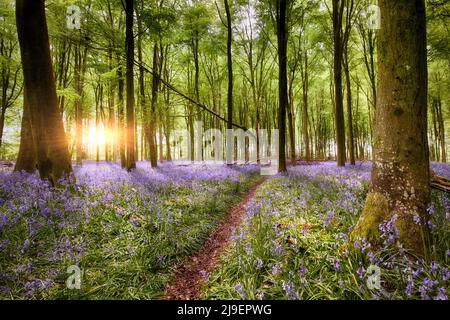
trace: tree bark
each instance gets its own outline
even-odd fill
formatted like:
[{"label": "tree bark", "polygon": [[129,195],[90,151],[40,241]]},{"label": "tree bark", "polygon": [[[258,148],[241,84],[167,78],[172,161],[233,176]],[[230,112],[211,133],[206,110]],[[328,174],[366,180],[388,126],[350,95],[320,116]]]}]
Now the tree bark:
[{"label": "tree bark", "polygon": [[304,65],[302,79],[303,102],[302,113],[302,131],[303,141],[305,148],[305,161],[311,161],[310,143],[308,121],[308,57],[307,52],[305,49],[304,58]]},{"label": "tree bark", "polygon": [[226,13],[227,27],[227,60],[228,80],[227,113],[227,146],[230,145],[227,148],[227,164],[231,166],[233,158],[231,146],[235,145],[234,144],[234,136],[228,133],[233,129],[233,76],[232,53],[232,26],[230,9],[229,5],[228,0],[224,0],[224,4]]},{"label": "tree bark", "polygon": [[124,88],[123,69],[120,64],[117,70],[118,80],[118,129],[117,127],[118,133],[118,139],[120,159],[122,168],[126,168],[126,159],[125,140],[125,136],[124,113]]},{"label": "tree bark", "polygon": [[[424,0],[399,0],[395,1],[379,0],[382,18],[378,44],[378,98],[374,124],[374,149],[371,187],[363,213],[352,233],[352,237],[364,237],[377,244],[380,244],[379,224],[386,220],[394,219],[399,232],[399,241],[405,249],[419,256],[427,256],[430,246],[427,210],[430,200],[430,181],[429,158],[427,135],[427,62],[426,39],[425,4]],[[420,219],[420,223],[415,223],[415,217]]]},{"label": "tree bark", "polygon": [[351,86],[349,66],[348,57],[348,44],[346,43],[345,53],[344,60],[344,67],[346,86],[346,99],[347,113],[348,125],[347,123],[348,131],[348,147],[349,161],[351,165],[355,165],[355,157],[354,134],[353,124],[352,105],[352,97]]},{"label": "tree bark", "polygon": [[17,159],[15,166],[14,171],[24,171],[32,173],[37,169],[37,162],[35,146],[34,146],[31,127],[29,106],[28,101],[25,90],[24,91],[23,99],[24,97],[23,111],[21,131],[21,137],[19,151]]},{"label": "tree bark", "polygon": [[158,44],[155,42],[153,50],[153,68],[154,72],[152,78],[152,92],[151,105],[149,127],[149,146],[151,167],[156,169],[157,165],[157,157],[158,159],[156,140],[156,108],[158,100],[158,95],[159,79],[156,73],[160,74],[159,70],[160,60]]},{"label": "tree bark", "polygon": [[16,0],[16,23],[21,52],[21,57],[25,87],[26,87],[32,133],[36,154],[38,170],[42,179],[48,179],[54,186],[58,185],[59,178],[73,176],[71,163],[61,114],[58,105],[55,82],[53,74],[45,12],[44,0],[27,1],[23,0]]},{"label": "tree bark", "polygon": [[280,172],[287,172],[286,163],[285,147],[286,143],[286,110],[288,102],[287,69],[287,29],[286,25],[287,5],[287,0],[277,0],[277,11],[276,15],[277,25],[278,54],[279,66],[279,96],[278,125],[279,131],[278,170]]},{"label": "tree bark", "polygon": [[126,85],[127,91],[126,110],[127,120],[126,118],[127,126],[127,134],[126,138],[127,142],[126,149],[126,167],[128,171],[136,168],[135,149],[135,124],[134,101],[134,46],[133,27],[134,5],[133,0],[126,0]]},{"label": "tree bark", "polygon": [[344,7],[344,0],[333,0],[333,23],[334,45],[334,63],[333,70],[334,68],[335,110],[335,126],[337,150],[337,166],[345,166],[346,157],[345,134],[345,124],[343,106],[342,81],[342,61],[343,57],[342,50],[343,52],[342,39],[342,23]]}]

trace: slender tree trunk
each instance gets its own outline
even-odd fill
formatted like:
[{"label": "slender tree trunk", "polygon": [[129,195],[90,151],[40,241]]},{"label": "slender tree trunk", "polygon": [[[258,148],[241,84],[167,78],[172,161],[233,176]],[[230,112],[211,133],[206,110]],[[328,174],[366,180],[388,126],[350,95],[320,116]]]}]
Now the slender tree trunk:
[{"label": "slender tree trunk", "polygon": [[5,119],[6,108],[3,108],[2,106],[0,113],[0,149],[2,145],[3,134]]},{"label": "slender tree trunk", "polygon": [[445,133],[445,129],[442,111],[442,101],[440,97],[438,95],[436,107],[437,105],[437,112],[439,127],[439,135],[441,154],[441,159],[439,159],[443,162],[446,162],[446,152]]},{"label": "slender tree trunk", "polygon": [[392,219],[399,231],[399,241],[405,249],[419,256],[427,256],[430,246],[427,209],[430,202],[430,187],[429,156],[427,134],[427,62],[426,39],[425,4],[424,0],[399,0],[395,1],[379,0],[382,18],[378,44],[378,98],[374,124],[374,149],[371,187],[363,213],[353,231],[352,238],[363,237],[376,244],[380,243],[379,223]]},{"label": "slender tree trunk", "polygon": [[296,165],[296,154],[295,137],[294,116],[293,114],[294,102],[292,86],[292,82],[289,85],[289,93],[288,114],[288,118],[289,140],[289,145],[290,153],[291,165],[294,166]]},{"label": "slender tree trunk", "polygon": [[303,93],[303,97],[302,120],[302,131],[303,141],[305,148],[305,161],[311,161],[311,156],[309,135],[308,114],[308,60],[308,56],[305,50],[304,57],[304,70],[302,87]]},{"label": "slender tree trunk", "polygon": [[82,111],[82,94],[81,71],[81,54],[79,45],[77,45],[75,49],[75,59],[74,74],[75,90],[78,95],[75,100],[75,117],[76,131],[75,135],[76,145],[76,164],[81,166],[83,158],[82,141],[83,136]]},{"label": "slender tree trunk", "polygon": [[286,110],[288,102],[287,81],[287,29],[286,24],[287,4],[287,0],[277,0],[277,31],[278,49],[279,71],[279,105],[278,116],[279,140],[278,161],[279,159],[278,170],[280,172],[287,172],[286,163],[285,147],[286,143]]},{"label": "slender tree trunk", "polygon": [[126,138],[127,142],[126,149],[126,167],[128,171],[136,168],[135,149],[135,123],[134,100],[134,48],[133,25],[134,5],[133,0],[126,0],[126,86],[127,90],[126,109],[127,134]]},{"label": "slender tree trunk", "polygon": [[335,102],[335,125],[337,149],[337,162],[338,166],[345,166],[346,157],[345,146],[345,126],[343,106],[342,83],[342,60],[343,56],[342,51],[343,51],[342,40],[342,22],[344,7],[344,0],[332,0],[333,8],[333,23],[334,45],[334,76],[335,96],[334,94]]},{"label": "slender tree trunk", "polygon": [[[142,43],[142,35],[143,31],[142,20],[138,13],[139,20],[138,18],[138,50],[139,72],[139,100],[141,108],[142,118],[142,127],[143,137],[141,145],[141,153],[142,161],[148,157],[144,151],[144,147],[146,139],[149,139],[149,111],[146,103],[145,86],[145,71],[143,66]],[[141,0],[141,8],[143,8],[143,0]]]},{"label": "slender tree trunk", "polygon": [[348,144],[349,160],[351,165],[355,165],[355,158],[354,135],[353,125],[352,104],[352,98],[351,87],[350,74],[348,62],[348,46],[346,42],[345,54],[344,59],[344,68],[346,84],[346,99],[347,113],[348,125],[347,123],[348,131]]},{"label": "slender tree trunk", "polygon": [[117,71],[118,77],[118,133],[118,137],[119,151],[121,163],[121,167],[124,168],[126,167],[126,160],[125,141],[124,108],[124,88],[123,69],[120,64]]},{"label": "slender tree trunk", "polygon": [[227,164],[231,166],[233,158],[232,147],[234,144],[234,137],[231,130],[233,129],[232,123],[233,121],[233,81],[232,48],[232,26],[230,9],[229,5],[228,0],[224,0],[224,4],[226,13],[227,25],[227,59],[228,81],[227,109]]},{"label": "slender tree trunk", "polygon": [[[158,159],[156,140],[156,108],[158,101],[158,94],[159,80],[156,74],[154,73],[152,79],[152,94],[150,115],[149,128],[149,134],[150,160],[152,169],[157,167],[157,157]],[[153,68],[154,72],[158,72],[159,74],[159,51],[158,44],[155,42],[153,50]]]},{"label": "slender tree trunk", "polygon": [[41,179],[48,179],[54,185],[58,185],[59,178],[73,176],[71,163],[61,114],[58,105],[55,82],[53,74],[45,12],[45,5],[43,0],[26,1],[22,0],[16,0],[16,22],[21,54],[24,82],[27,92],[30,120],[32,130],[33,142],[36,151],[37,163]]}]

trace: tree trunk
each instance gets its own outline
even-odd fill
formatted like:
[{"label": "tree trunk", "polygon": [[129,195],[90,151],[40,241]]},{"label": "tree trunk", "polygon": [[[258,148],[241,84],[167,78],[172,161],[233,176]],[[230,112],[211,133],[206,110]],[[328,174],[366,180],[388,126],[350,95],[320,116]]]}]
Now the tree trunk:
[{"label": "tree trunk", "polygon": [[14,170],[17,171],[21,171],[23,170],[27,172],[32,173],[36,170],[37,166],[36,152],[33,141],[32,134],[28,101],[25,90],[23,95],[24,99],[22,122],[21,131],[21,137],[19,151],[17,159]]},{"label": "tree trunk", "polygon": [[126,87],[127,91],[126,110],[127,120],[126,118],[127,126],[127,134],[126,138],[127,142],[126,147],[126,167],[128,171],[136,168],[135,149],[135,126],[134,103],[134,76],[133,72],[134,66],[134,48],[133,25],[133,17],[134,13],[133,4],[133,0],[126,0]]},{"label": "tree trunk", "polygon": [[[352,237],[363,237],[377,244],[380,244],[379,224],[386,220],[393,219],[399,231],[399,241],[404,248],[419,256],[427,256],[430,246],[427,210],[430,200],[430,183],[429,156],[427,136],[427,64],[425,10],[424,0],[400,0],[396,1],[379,0],[382,18],[378,44],[378,98],[374,124],[374,147],[371,189],[366,201],[364,211],[353,231]],[[420,219],[420,223],[415,223],[415,217]]]},{"label": "tree trunk", "polygon": [[121,163],[121,168],[125,168],[126,166],[125,138],[124,117],[124,88],[123,69],[120,64],[117,70],[118,80],[118,137],[119,151]]},{"label": "tree trunk", "polygon": [[233,121],[233,82],[232,49],[232,26],[230,8],[228,2],[228,0],[224,0],[224,4],[226,13],[227,25],[227,59],[228,81],[227,109],[227,141],[226,139],[227,147],[227,164],[230,165],[232,164],[233,158],[232,148],[234,144],[234,137],[231,130],[233,129],[232,123]]},{"label": "tree trunk", "polygon": [[289,89],[289,93],[288,114],[288,118],[289,140],[289,145],[290,155],[291,165],[294,166],[296,165],[296,156],[295,135],[294,117],[293,112],[294,104],[293,89],[292,80],[290,80]]},{"label": "tree trunk", "polygon": [[55,82],[53,74],[45,12],[44,0],[27,1],[23,0],[16,0],[16,22],[21,54],[24,82],[27,92],[30,120],[32,130],[33,142],[36,152],[38,170],[42,179],[48,179],[53,185],[57,185],[60,178],[72,175],[72,168],[61,114],[58,105]]},{"label": "tree trunk", "polygon": [[2,145],[3,134],[5,119],[6,108],[3,108],[2,106],[0,113],[0,149]]},{"label": "tree trunk", "polygon": [[343,56],[342,52],[343,50],[342,41],[342,22],[344,7],[344,0],[333,0],[333,23],[334,45],[334,82],[335,96],[334,94],[335,102],[335,126],[337,150],[337,162],[338,166],[345,166],[346,157],[345,146],[345,126],[343,106],[342,81],[342,60]]},{"label": "tree trunk", "polygon": [[279,99],[278,122],[279,131],[278,170],[280,172],[287,172],[286,163],[285,147],[286,143],[286,110],[288,102],[287,81],[287,32],[286,23],[287,5],[286,0],[277,0],[277,12],[276,16],[277,22],[278,57],[279,63]]},{"label": "tree trunk", "polygon": [[[142,19],[138,13],[138,50],[139,72],[139,100],[141,108],[142,118],[142,130],[144,139],[142,139],[141,146],[141,156],[142,160],[146,159],[146,155],[144,151],[144,145],[147,138],[148,140],[149,130],[149,126],[148,128],[149,120],[149,115],[148,108],[146,103],[145,86],[145,72],[143,64],[142,46],[142,42],[143,26]],[[143,8],[143,0],[141,0],[141,8]]]},{"label": "tree trunk", "polygon": [[[112,81],[109,82],[108,103],[108,113],[109,113],[108,117],[107,126],[105,126],[107,131],[105,149],[105,160],[108,161],[112,160],[115,161],[116,159],[116,142],[113,136],[113,132],[115,132],[115,120],[114,111],[115,107],[114,96],[114,86]],[[108,58],[109,70],[112,71],[112,50],[108,54]]]},{"label": "tree trunk", "polygon": [[353,125],[352,104],[352,99],[351,86],[349,66],[348,57],[348,42],[346,42],[345,54],[344,59],[344,68],[346,84],[346,99],[347,113],[348,125],[347,123],[348,131],[348,143],[349,161],[351,165],[355,165],[355,158],[354,135]]},{"label": "tree trunk", "polygon": [[303,140],[305,148],[305,161],[311,161],[311,156],[309,139],[308,116],[308,56],[305,50],[304,57],[304,68],[302,77],[303,79],[302,87],[303,93],[303,97],[302,120],[302,132]]},{"label": "tree trunk", "polygon": [[149,127],[149,134],[150,160],[152,169],[157,167],[157,158],[158,158],[156,142],[156,109],[158,98],[158,94],[159,80],[156,74],[157,72],[159,75],[159,53],[158,44],[155,42],[153,52],[153,71],[154,71],[152,79],[152,92],[151,105]]},{"label": "tree trunk", "polygon": [[446,152],[445,133],[445,129],[442,111],[442,101],[440,97],[441,96],[438,96],[437,101],[437,115],[439,127],[439,135],[441,154],[441,159],[439,159],[443,162],[446,162]]},{"label": "tree trunk", "polygon": [[75,90],[78,95],[75,100],[75,115],[76,131],[75,135],[76,145],[76,165],[82,165],[83,155],[83,108],[82,104],[83,88],[83,79],[82,70],[83,68],[82,63],[83,57],[82,57],[80,45],[78,44],[75,49],[74,79],[75,85]]}]

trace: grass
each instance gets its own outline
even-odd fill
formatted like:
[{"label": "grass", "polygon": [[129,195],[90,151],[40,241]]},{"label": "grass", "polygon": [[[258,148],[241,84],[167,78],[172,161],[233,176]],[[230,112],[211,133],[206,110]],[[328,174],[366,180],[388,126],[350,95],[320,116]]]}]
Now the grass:
[{"label": "grass", "polygon": [[[179,259],[198,250],[209,234],[229,210],[259,177],[254,169],[214,167],[165,168],[154,170],[141,166],[136,172],[129,174],[117,167],[87,166],[77,169],[78,184],[55,190],[46,185],[39,186],[38,177],[25,174],[3,173],[0,188],[0,194],[3,199],[0,203],[2,218],[6,222],[0,229],[0,238],[3,244],[0,254],[0,299],[153,299],[162,297],[164,287],[171,278],[172,268]],[[71,265],[77,265],[82,269],[81,290],[66,289],[67,268]]]},{"label": "grass", "polygon": [[[432,261],[408,259],[405,252],[396,241],[397,231],[394,224],[388,222],[382,226],[384,243],[380,251],[374,249],[362,239],[354,243],[349,243],[348,236],[362,211],[369,184],[370,167],[364,166],[340,170],[333,165],[297,167],[290,170],[287,176],[279,176],[266,182],[260,187],[252,205],[247,210],[245,223],[236,233],[231,247],[223,257],[219,266],[211,275],[203,290],[203,299],[448,299],[450,287],[450,272],[448,266],[450,250],[450,202],[446,194],[433,191],[433,205],[430,209],[430,222],[432,226],[434,242]],[[368,270],[371,265],[380,268],[381,288],[377,289],[369,285],[368,280],[371,275]]]}]

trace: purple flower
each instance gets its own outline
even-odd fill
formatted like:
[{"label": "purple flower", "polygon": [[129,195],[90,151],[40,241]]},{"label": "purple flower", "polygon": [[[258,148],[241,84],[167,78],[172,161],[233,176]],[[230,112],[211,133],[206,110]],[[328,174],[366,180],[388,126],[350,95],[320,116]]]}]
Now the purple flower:
[{"label": "purple flower", "polygon": [[405,291],[405,292],[408,297],[412,295],[414,287],[414,280],[413,276],[409,275],[407,279],[407,285]]},{"label": "purple flower", "polygon": [[307,275],[305,274],[309,271],[308,270],[303,263],[300,265],[300,266],[299,270],[298,270],[301,275]]},{"label": "purple flower", "polygon": [[334,269],[337,270],[335,271],[340,270],[341,264],[340,260],[336,260],[334,263]]},{"label": "purple flower", "polygon": [[282,286],[285,291],[285,293],[289,300],[298,300],[299,298],[299,296],[294,287],[291,280],[289,279],[286,283],[284,280]]},{"label": "purple flower", "polygon": [[440,265],[438,263],[434,262],[433,261],[430,265],[430,272],[433,273],[434,273],[439,269]]},{"label": "purple flower", "polygon": [[255,267],[257,270],[263,267],[263,263],[261,259],[257,258],[258,259],[255,259],[254,263]]},{"label": "purple flower", "polygon": [[424,278],[423,281],[423,285],[419,287],[419,291],[421,295],[422,300],[429,300],[430,298],[428,294],[431,293],[432,293],[433,290],[435,285],[439,283],[438,282],[428,278]]},{"label": "purple flower", "polygon": [[276,241],[273,241],[273,250],[276,256],[280,257],[282,254],[282,248],[280,244]]},{"label": "purple flower", "polygon": [[236,290],[240,295],[242,299],[246,299],[247,296],[243,289],[242,285],[239,282],[235,287]]},{"label": "purple flower", "polygon": [[439,288],[438,289],[438,294],[435,298],[435,300],[448,300],[447,291],[445,288],[441,287]]},{"label": "purple flower", "polygon": [[23,244],[19,247],[19,249],[21,253],[25,253],[25,251],[27,251],[30,246],[30,240],[28,239],[26,239]]}]

